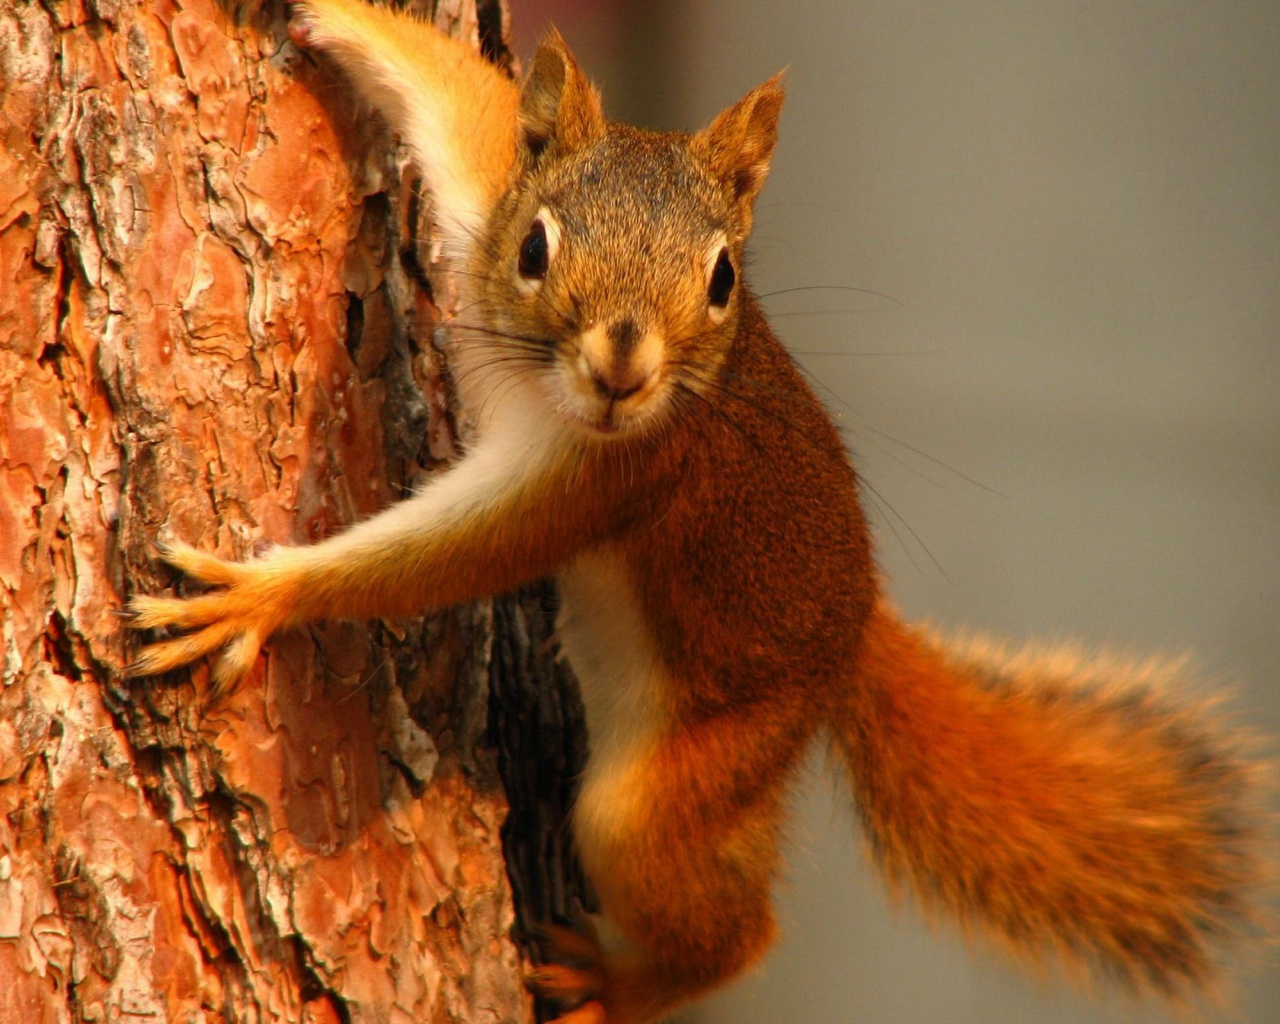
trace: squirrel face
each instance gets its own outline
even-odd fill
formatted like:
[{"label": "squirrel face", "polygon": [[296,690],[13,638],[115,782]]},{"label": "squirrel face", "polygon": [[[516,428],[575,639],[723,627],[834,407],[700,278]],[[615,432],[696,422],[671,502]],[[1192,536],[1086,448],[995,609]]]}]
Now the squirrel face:
[{"label": "squirrel face", "polygon": [[500,212],[483,287],[485,307],[507,339],[527,350],[549,402],[567,422],[595,436],[626,436],[661,423],[713,380],[732,341],[737,309],[738,273],[745,227],[710,168],[693,153],[687,135],[647,133],[617,124],[579,148],[541,160]]},{"label": "squirrel face", "polygon": [[656,429],[714,388],[737,330],[742,252],[751,227],[753,202],[767,174],[783,95],[775,76],[693,135],[649,132],[605,121],[598,96],[559,37],[554,34],[539,50],[520,98],[518,151],[507,195],[497,203],[466,275],[484,332],[472,362],[487,365],[490,394],[532,384],[565,425],[592,438],[629,437]]}]

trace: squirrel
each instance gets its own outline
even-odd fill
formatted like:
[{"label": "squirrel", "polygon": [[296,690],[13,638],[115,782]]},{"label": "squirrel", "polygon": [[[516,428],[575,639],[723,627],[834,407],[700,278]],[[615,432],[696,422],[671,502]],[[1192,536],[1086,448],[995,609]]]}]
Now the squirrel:
[{"label": "squirrel", "polygon": [[174,543],[163,557],[208,590],[188,599],[137,595],[130,604],[135,628],[172,631],[137,654],[134,674],[159,674],[211,655],[215,693],[246,676],[270,634],[316,619],[398,615],[486,596],[553,575],[561,595],[559,642],[582,688],[591,748],[571,822],[577,851],[602,905],[600,931],[552,931],[550,962],[530,969],[529,986],[563,1006],[562,1024],[634,1024],[659,1018],[734,977],[762,956],[777,932],[771,904],[788,787],[813,740],[826,732],[841,756],[876,860],[889,882],[1033,963],[1049,956],[1173,999],[1214,985],[1219,947],[1256,927],[1251,895],[1265,873],[1251,808],[1254,767],[1202,706],[1169,699],[1176,667],[948,642],[902,620],[883,591],[850,459],[840,436],[743,281],[744,250],[774,150],[784,88],[773,76],[694,134],[646,131],[605,120],[598,94],[556,32],[540,45],[522,86],[422,20],[359,0],[305,0],[292,6],[291,40],[330,59],[403,138],[432,191],[445,260],[457,270],[460,291],[451,358],[455,381],[476,430],[461,460],[406,501],[311,547],[279,547],[241,564]]}]

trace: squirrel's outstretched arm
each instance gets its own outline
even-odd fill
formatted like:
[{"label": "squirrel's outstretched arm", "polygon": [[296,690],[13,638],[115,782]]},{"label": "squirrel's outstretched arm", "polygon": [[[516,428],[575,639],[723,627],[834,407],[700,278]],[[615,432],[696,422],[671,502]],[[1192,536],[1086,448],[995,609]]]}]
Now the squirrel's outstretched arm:
[{"label": "squirrel's outstretched arm", "polygon": [[290,36],[297,45],[326,52],[344,68],[363,99],[382,112],[408,145],[435,198],[434,211],[446,243],[455,253],[465,249],[481,234],[491,210],[508,186],[516,155],[516,119],[519,91],[513,81],[463,43],[445,36],[430,25],[402,13],[352,0],[303,0],[291,6]]},{"label": "squirrel's outstretched arm", "polygon": [[546,445],[546,429],[533,437],[515,423],[495,425],[460,464],[431,482],[415,496],[319,544],[303,547],[278,547],[247,563],[231,563],[181,544],[168,547],[165,559],[188,575],[217,589],[190,599],[138,596],[130,603],[135,627],[180,629],[184,635],[145,647],[131,668],[135,676],[164,672],[220,650],[213,670],[216,691],[231,685],[249,670],[263,641],[276,630],[319,618],[361,618],[408,613],[505,591],[553,570],[610,521],[611,499],[604,488],[580,488],[571,502],[566,499],[565,475],[579,471],[586,453],[572,444]]}]

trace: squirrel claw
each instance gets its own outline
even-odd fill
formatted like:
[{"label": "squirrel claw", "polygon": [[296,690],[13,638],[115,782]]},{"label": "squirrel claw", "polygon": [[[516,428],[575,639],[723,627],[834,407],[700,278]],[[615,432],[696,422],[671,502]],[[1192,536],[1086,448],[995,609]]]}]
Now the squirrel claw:
[{"label": "squirrel claw", "polygon": [[538,940],[544,958],[549,962],[530,968],[525,975],[525,985],[538,997],[576,1008],[556,1019],[564,1024],[603,1024],[605,1019],[603,1006],[599,1001],[605,982],[600,943],[589,922],[584,922],[585,932],[553,924],[542,924],[531,930]]},{"label": "squirrel claw", "polygon": [[127,670],[128,677],[133,678],[169,672],[205,656],[214,656],[213,670],[214,696],[225,691],[250,671],[263,642],[281,620],[280,610],[283,599],[269,579],[264,580],[262,568],[251,563],[234,563],[177,542],[160,548],[161,558],[187,576],[214,589],[190,598],[135,596],[128,605],[129,626],[136,630],[163,629],[175,631],[179,634],[144,647]]},{"label": "squirrel claw", "polygon": [[160,555],[167,564],[177,569],[187,576],[209,585],[226,587],[234,585],[245,578],[245,570],[243,564],[227,561],[217,556],[180,542],[174,542],[160,547]]},{"label": "squirrel claw", "polygon": [[531,968],[525,975],[525,984],[536,996],[558,1003],[573,1004],[598,994],[603,982],[600,972],[593,968],[579,968],[557,963],[550,963]]}]

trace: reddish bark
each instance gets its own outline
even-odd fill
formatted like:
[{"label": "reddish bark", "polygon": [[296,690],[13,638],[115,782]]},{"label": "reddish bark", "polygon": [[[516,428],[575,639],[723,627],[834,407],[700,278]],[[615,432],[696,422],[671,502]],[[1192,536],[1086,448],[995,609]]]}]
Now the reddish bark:
[{"label": "reddish bark", "polygon": [[[382,126],[350,105],[336,76],[287,44],[282,5],[47,0],[0,6],[0,593],[3,609],[0,709],[0,1021],[85,1020],[482,1021],[530,1018],[510,931],[514,912],[498,836],[506,809],[494,752],[484,745],[494,615],[489,605],[390,624],[336,624],[277,639],[250,683],[203,714],[197,697],[207,673],[128,685],[120,675],[132,649],[117,615],[132,591],[155,592],[176,581],[154,559],[153,542],[174,537],[240,557],[262,542],[310,541],[385,505],[453,451],[443,357],[431,344],[436,314],[422,270],[430,251],[418,232],[417,188]],[[525,687],[536,686],[537,636],[516,645]],[[475,39],[474,11],[461,2],[437,20]],[[537,609],[509,603],[502,615],[526,631]]]}]

